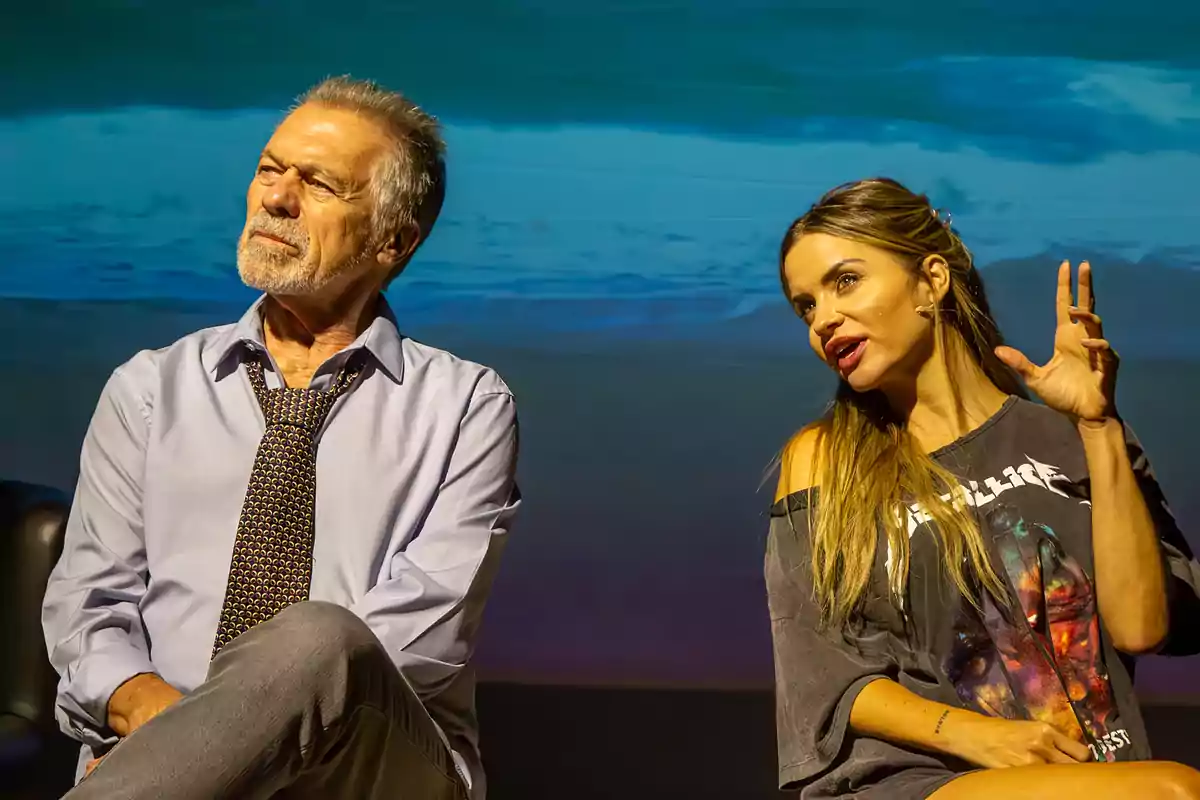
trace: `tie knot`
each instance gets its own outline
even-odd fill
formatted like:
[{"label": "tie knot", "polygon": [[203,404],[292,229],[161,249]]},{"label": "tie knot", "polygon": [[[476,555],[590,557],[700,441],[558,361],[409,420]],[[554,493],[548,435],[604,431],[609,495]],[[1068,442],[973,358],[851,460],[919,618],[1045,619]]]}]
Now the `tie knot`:
[{"label": "tie knot", "polygon": [[334,380],[332,386],[327,390],[288,388],[268,389],[265,381],[263,367],[260,361],[247,362],[247,373],[254,392],[262,409],[267,427],[290,426],[302,429],[315,437],[329,412],[340,395],[347,391],[359,375],[360,367],[355,365],[343,370]]},{"label": "tie knot", "polygon": [[330,392],[308,389],[290,388],[268,389],[262,401],[262,407],[267,427],[285,425],[299,427],[314,435],[318,431],[329,411],[336,396]]}]

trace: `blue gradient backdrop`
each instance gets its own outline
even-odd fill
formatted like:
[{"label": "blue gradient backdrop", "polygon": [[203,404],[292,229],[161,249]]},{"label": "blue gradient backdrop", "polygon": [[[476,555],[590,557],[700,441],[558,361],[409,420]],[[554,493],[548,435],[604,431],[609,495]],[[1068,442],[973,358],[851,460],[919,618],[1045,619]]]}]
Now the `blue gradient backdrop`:
[{"label": "blue gradient backdrop", "polygon": [[[760,560],[771,481],[763,472],[788,434],[818,413],[833,388],[778,294],[774,253],[783,228],[831,184],[879,173],[930,193],[975,250],[1008,337],[1039,359],[1051,348],[1053,275],[1059,259],[1090,257],[1097,270],[1099,308],[1122,357],[1121,406],[1146,442],[1186,529],[1200,525],[1194,463],[1200,439],[1192,412],[1200,390],[1200,257],[1196,221],[1200,213],[1200,5],[1040,0],[959,3],[672,0],[400,3],[375,0],[336,7],[317,2],[44,2],[7,12],[0,34],[0,351],[0,475],[72,487],[80,439],[105,376],[138,348],[162,346],[196,327],[233,320],[252,297],[238,283],[232,258],[255,157],[292,96],[325,74],[349,72],[401,88],[446,121],[450,152],[450,197],[434,236],[390,295],[409,334],[497,367],[521,402],[526,507],[494,595],[479,656],[485,677],[534,682],[732,687],[768,685],[771,670]],[[1146,695],[1200,699],[1200,664],[1153,662],[1139,678]]]}]

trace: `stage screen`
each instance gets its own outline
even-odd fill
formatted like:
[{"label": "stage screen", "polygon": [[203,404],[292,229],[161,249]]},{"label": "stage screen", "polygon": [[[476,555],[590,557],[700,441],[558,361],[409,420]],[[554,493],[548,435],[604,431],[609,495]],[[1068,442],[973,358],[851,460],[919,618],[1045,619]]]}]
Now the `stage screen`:
[{"label": "stage screen", "polygon": [[[292,98],[324,75],[348,73],[401,89],[444,121],[450,150],[448,202],[431,239],[389,294],[406,334],[496,368],[516,392],[522,428],[521,479],[525,502],[489,606],[478,661],[484,679],[538,683],[767,688],[773,675],[761,568],[775,451],[831,398],[834,377],[816,361],[777,284],[777,247],[787,225],[829,187],[854,178],[888,175],[930,195],[975,252],[1007,338],[1040,362],[1051,353],[1055,272],[1060,259],[1092,259],[1105,329],[1121,355],[1119,407],[1142,438],[1185,530],[1200,544],[1196,406],[1200,398],[1200,202],[1200,6],[1024,1],[967,3],[666,0],[396,3],[375,0],[339,5],[309,2],[24,4],[4,15],[0,101],[0,386],[0,476],[73,488],[82,436],[106,376],[139,349],[162,347],[192,330],[236,320],[254,296],[238,282],[233,255],[257,155]],[[1182,660],[1145,664],[1138,681],[1147,697],[1200,698],[1200,663]]]}]

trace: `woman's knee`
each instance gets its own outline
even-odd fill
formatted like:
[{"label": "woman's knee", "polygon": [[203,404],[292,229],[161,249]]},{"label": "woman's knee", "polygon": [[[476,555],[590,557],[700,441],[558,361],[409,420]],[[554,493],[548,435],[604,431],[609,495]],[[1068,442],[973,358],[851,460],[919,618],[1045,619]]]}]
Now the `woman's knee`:
[{"label": "woman's knee", "polygon": [[930,800],[998,800],[1018,796],[1039,800],[1057,800],[1070,794],[1097,800],[1110,800],[1132,798],[1139,800],[1200,800],[1200,772],[1183,764],[1163,761],[1100,764],[1042,765],[980,770],[958,776],[930,795]]},{"label": "woman's knee", "polygon": [[1200,771],[1180,763],[1163,761],[1161,762],[1148,762],[1148,781],[1153,787],[1155,797],[1164,800],[1200,800]]}]

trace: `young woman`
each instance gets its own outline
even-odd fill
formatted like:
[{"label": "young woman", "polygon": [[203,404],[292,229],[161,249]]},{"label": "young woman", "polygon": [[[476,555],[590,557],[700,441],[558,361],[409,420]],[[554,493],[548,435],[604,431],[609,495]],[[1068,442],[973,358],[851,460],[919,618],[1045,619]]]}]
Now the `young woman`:
[{"label": "young woman", "polygon": [[[807,798],[1047,798],[1200,798],[1200,772],[1152,759],[1132,686],[1133,656],[1150,651],[1186,655],[1200,650],[1200,572],[1161,495],[1143,452],[1113,405],[1117,358],[1102,334],[1087,263],[1080,264],[1074,298],[1070,264],[1059,267],[1054,354],[1041,367],[1002,342],[969,251],[926,201],[892,180],[874,179],[835,188],[789,228],[781,247],[781,279],[787,299],[808,328],[810,345],[841,379],[835,400],[824,418],[801,431],[784,451],[765,564],[776,661],[780,785]],[[1026,400],[1023,382],[1045,405]]]}]

